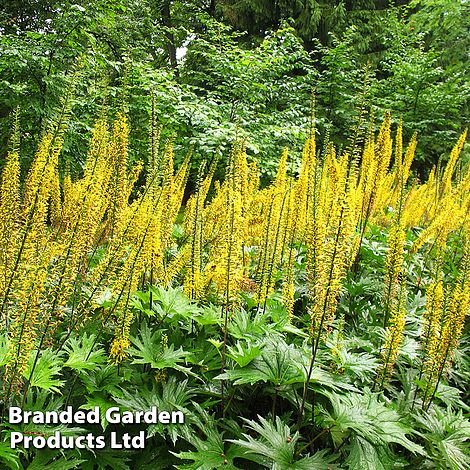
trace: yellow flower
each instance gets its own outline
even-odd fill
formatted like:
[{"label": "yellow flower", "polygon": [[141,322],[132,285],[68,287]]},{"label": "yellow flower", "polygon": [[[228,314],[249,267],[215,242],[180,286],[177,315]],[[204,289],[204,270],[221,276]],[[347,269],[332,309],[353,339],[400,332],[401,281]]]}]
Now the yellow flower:
[{"label": "yellow flower", "polygon": [[120,364],[130,356],[127,350],[131,345],[129,339],[119,337],[115,337],[112,342],[111,347],[109,353],[110,358],[110,362],[116,364]]}]

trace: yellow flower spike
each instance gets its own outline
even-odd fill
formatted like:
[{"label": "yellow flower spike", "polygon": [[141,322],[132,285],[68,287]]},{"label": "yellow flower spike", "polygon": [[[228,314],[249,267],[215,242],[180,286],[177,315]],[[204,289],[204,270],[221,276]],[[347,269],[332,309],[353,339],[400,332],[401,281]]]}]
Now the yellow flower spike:
[{"label": "yellow flower spike", "polygon": [[54,226],[59,226],[61,219],[61,194],[59,178],[57,168],[55,168],[52,178],[51,185],[50,215],[51,221]]},{"label": "yellow flower spike", "polygon": [[451,183],[456,164],[465,143],[468,129],[465,129],[463,133],[460,136],[457,142],[453,148],[451,152],[450,157],[447,164],[442,177],[440,188],[441,197],[446,195],[451,189]]},{"label": "yellow flower spike", "polygon": [[401,281],[400,278],[402,272],[404,257],[404,247],[406,236],[405,229],[398,224],[395,224],[390,230],[388,239],[389,249],[385,262],[385,277],[384,282],[385,286],[384,301],[384,326],[387,326],[389,316],[392,309],[392,305],[396,298],[400,290]]},{"label": "yellow flower spike", "polygon": [[429,408],[439,385],[441,379],[446,370],[452,363],[454,350],[457,346],[462,335],[465,319],[469,312],[470,306],[470,235],[468,222],[463,226],[464,238],[464,246],[459,273],[454,284],[444,289],[442,272],[443,268],[445,247],[442,242],[437,241],[438,248],[435,281],[427,288],[427,298],[422,339],[424,355],[423,364],[420,376],[424,375],[425,387],[423,393],[423,409]]},{"label": "yellow flower spike", "polygon": [[128,146],[129,130],[126,116],[119,112],[113,125],[112,136],[109,153],[109,159],[112,169],[112,178],[109,189],[109,229],[111,236],[115,236],[120,227],[123,225],[123,213],[126,207],[130,191],[129,189],[130,185],[127,179],[128,153]]},{"label": "yellow flower spike", "polygon": [[191,251],[191,264],[187,272],[184,283],[185,292],[190,299],[199,299],[202,292],[202,273],[203,231],[203,222],[202,218],[205,194],[204,189],[203,173],[205,165],[202,164],[199,171],[197,186],[195,195],[187,205],[186,210],[188,214],[186,225],[186,230],[190,237]]},{"label": "yellow flower spike", "polygon": [[[20,166],[18,149],[18,145],[14,143],[12,146],[12,150],[8,153],[1,177],[0,194],[0,303],[4,296],[13,267],[14,257],[16,251],[19,234],[20,223],[18,219],[18,215],[20,211]],[[19,131],[14,131],[14,135],[18,132]],[[0,321],[2,320],[0,314]]]},{"label": "yellow flower spike", "polygon": [[109,361],[115,364],[119,364],[126,360],[129,356],[129,353],[127,351],[131,344],[128,339],[119,337],[115,337],[112,342],[109,353]]},{"label": "yellow flower spike", "polygon": [[4,382],[6,389],[6,397],[20,388],[23,382],[22,376],[26,369],[31,354],[34,348],[37,335],[38,326],[41,322],[42,298],[44,292],[47,275],[47,268],[51,251],[46,249],[39,258],[35,259],[34,265],[25,266],[22,277],[18,282],[17,289],[13,296],[14,306],[10,309],[8,339],[8,347],[6,359]]},{"label": "yellow flower spike", "polygon": [[376,383],[380,384],[380,388],[383,388],[385,382],[389,379],[391,375],[398,356],[400,347],[403,340],[404,331],[406,320],[406,312],[404,306],[405,300],[403,291],[396,296],[391,308],[389,324],[386,329],[386,334],[384,343],[382,349],[382,365],[378,372]]},{"label": "yellow flower spike", "polygon": [[279,164],[277,172],[273,184],[277,189],[278,191],[282,192],[285,190],[287,179],[287,168],[288,150],[289,149],[285,148],[282,154]]},{"label": "yellow flower spike", "polygon": [[[401,118],[397,128],[395,140],[395,172],[396,176],[402,175],[403,161],[403,121]],[[396,185],[400,184],[401,179],[400,176],[396,182]]]},{"label": "yellow flower spike", "polygon": [[289,279],[283,286],[283,303],[288,313],[289,319],[292,320],[293,316],[294,307],[295,299],[295,291],[294,280],[292,279],[293,275],[289,275]]},{"label": "yellow flower spike", "polygon": [[417,135],[418,134],[414,133],[407,147],[403,163],[403,167],[402,172],[403,170],[402,184],[406,184],[409,178],[411,165],[414,158],[417,145]]},{"label": "yellow flower spike", "polygon": [[[336,314],[336,310],[342,286],[351,254],[355,248],[355,232],[358,214],[358,203],[356,195],[356,184],[357,176],[352,163],[348,154],[344,154],[337,160],[333,148],[327,149],[326,163],[321,166],[319,162],[315,166],[309,190],[309,209],[307,223],[307,269],[310,303],[309,308],[314,345],[314,358],[318,349],[320,340],[324,335],[329,333]],[[329,170],[333,166],[334,171]]]}]

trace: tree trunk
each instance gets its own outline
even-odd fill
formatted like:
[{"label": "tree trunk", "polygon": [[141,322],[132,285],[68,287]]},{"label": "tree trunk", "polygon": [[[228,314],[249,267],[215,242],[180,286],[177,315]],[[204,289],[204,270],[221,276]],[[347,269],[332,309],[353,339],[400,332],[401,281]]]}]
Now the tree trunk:
[{"label": "tree trunk", "polygon": [[210,15],[214,17],[216,12],[216,0],[210,0],[210,2],[208,12]]},{"label": "tree trunk", "polygon": [[[171,67],[174,69],[176,74],[178,73],[178,68],[176,56],[176,49],[175,45],[174,36],[169,29],[165,33],[167,40],[166,46]],[[170,0],[163,0],[161,12],[163,25],[168,28],[172,27],[171,15],[170,6]]]}]

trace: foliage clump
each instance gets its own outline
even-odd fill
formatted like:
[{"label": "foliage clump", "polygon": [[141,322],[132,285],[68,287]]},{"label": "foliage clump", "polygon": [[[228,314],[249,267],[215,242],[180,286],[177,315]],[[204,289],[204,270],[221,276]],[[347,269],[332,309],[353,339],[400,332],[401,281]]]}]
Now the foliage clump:
[{"label": "foliage clump", "polygon": [[[409,178],[416,147],[416,135],[404,146],[400,123],[393,139],[391,114],[386,113],[377,135],[371,124],[364,137],[358,124],[354,140],[342,151],[329,141],[318,152],[313,124],[296,173],[295,156],[284,150],[274,180],[263,188],[257,165],[249,160],[244,142],[235,143],[227,160],[225,180],[215,179],[217,161],[201,164],[195,193],[185,197],[191,155],[175,170],[172,140],[159,144],[156,129],[149,166],[130,164],[127,114],[119,113],[110,127],[104,115],[97,121],[81,177],[58,172],[58,157],[64,141],[69,109],[65,99],[58,122],[45,132],[24,183],[20,186],[17,128],[2,175],[0,288],[2,406],[57,407],[109,408],[117,404],[127,410],[145,410],[157,402],[161,409],[185,411],[185,425],[146,427],[149,441],[144,454],[109,455],[78,450],[64,452],[70,469],[84,461],[105,465],[192,468],[360,468],[394,468],[394,462],[426,468],[435,461],[444,469],[469,466],[467,404],[468,361],[462,353],[468,333],[465,324],[470,298],[470,224],[470,171],[454,172],[467,133],[462,134],[444,170],[435,168],[425,183]],[[2,443],[0,459],[14,469],[20,460],[57,462],[59,453],[6,452]],[[449,423],[446,427],[436,425],[434,416],[445,416]],[[55,432],[46,426],[44,434]]]}]

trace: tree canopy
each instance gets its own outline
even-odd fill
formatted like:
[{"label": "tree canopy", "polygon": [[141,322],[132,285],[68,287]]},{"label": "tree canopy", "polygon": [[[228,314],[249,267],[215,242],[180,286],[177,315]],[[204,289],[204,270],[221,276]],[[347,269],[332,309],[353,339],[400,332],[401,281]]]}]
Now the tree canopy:
[{"label": "tree canopy", "polygon": [[227,149],[236,136],[246,138],[250,155],[261,163],[262,172],[273,173],[273,149],[283,145],[298,149],[309,127],[312,91],[316,95],[315,115],[320,131],[328,129],[329,135],[341,145],[347,145],[342,139],[351,121],[358,118],[361,105],[379,117],[388,109],[405,122],[405,134],[419,133],[417,169],[424,174],[436,163],[464,126],[468,116],[468,25],[464,2],[449,0],[430,1],[418,0],[394,2],[365,0],[356,1],[240,0],[175,1],[166,0],[3,1],[0,17],[0,72],[0,157],[6,155],[14,109],[20,106],[22,143],[25,155],[33,152],[41,130],[53,116],[60,100],[72,85],[74,98],[69,135],[63,153],[64,159],[79,171],[88,137],[98,110],[105,106],[114,113],[124,106],[132,119],[131,139],[134,158],[143,158],[148,144],[148,122],[153,94],[157,117],[167,135],[175,135],[177,148],[185,151],[192,145],[196,155]]}]

